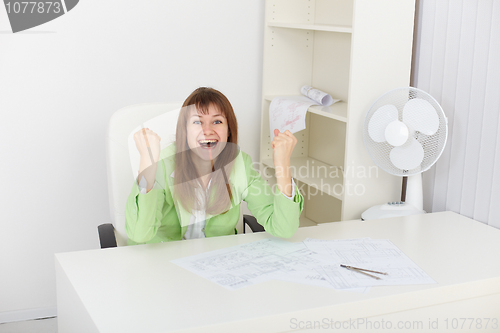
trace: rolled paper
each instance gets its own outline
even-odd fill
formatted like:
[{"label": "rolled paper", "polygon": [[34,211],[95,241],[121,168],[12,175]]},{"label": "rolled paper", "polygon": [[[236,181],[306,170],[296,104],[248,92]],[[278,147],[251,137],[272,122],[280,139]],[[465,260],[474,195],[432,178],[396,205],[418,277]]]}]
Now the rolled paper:
[{"label": "rolled paper", "polygon": [[331,96],[331,95],[317,89],[315,89],[310,86],[304,85],[301,89],[301,93],[307,97],[313,100],[317,103],[323,106],[329,106],[335,102]]}]

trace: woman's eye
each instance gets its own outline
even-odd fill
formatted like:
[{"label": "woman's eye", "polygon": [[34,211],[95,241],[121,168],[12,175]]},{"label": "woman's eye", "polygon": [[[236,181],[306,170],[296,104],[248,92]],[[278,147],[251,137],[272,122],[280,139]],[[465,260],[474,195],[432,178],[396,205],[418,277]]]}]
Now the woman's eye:
[{"label": "woman's eye", "polygon": [[218,120],[214,121],[215,124],[222,124],[222,121]]},{"label": "woman's eye", "polygon": [[200,124],[202,123],[198,120],[197,120],[192,123],[194,124]]}]

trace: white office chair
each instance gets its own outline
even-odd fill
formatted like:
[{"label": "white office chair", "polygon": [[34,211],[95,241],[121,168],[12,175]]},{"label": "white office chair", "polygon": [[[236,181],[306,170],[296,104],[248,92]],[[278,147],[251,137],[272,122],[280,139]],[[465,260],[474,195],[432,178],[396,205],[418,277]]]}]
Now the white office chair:
[{"label": "white office chair", "polygon": [[[101,248],[123,246],[127,244],[127,237],[125,229],[125,206],[134,181],[136,181],[140,157],[132,135],[142,127],[149,128],[160,136],[162,149],[175,141],[175,135],[177,120],[182,103],[164,104],[141,104],[125,107],[115,112],[110,119],[106,141],[108,187],[111,219],[112,223],[103,224],[98,227]],[[243,219],[243,229],[245,233],[245,223],[249,226],[253,232],[264,231],[263,227],[259,224],[253,216],[245,215]]]}]

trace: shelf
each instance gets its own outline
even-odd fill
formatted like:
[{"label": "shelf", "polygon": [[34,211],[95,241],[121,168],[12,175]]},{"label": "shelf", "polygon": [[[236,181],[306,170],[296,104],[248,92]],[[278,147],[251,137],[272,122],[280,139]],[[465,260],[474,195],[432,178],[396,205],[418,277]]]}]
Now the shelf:
[{"label": "shelf", "polygon": [[300,222],[301,226],[337,221],[358,219],[363,211],[379,202],[386,202],[397,196],[401,187],[396,178],[383,172],[374,176],[369,172],[374,165],[367,156],[360,131],[366,114],[366,106],[373,104],[373,99],[396,86],[406,86],[410,79],[415,16],[415,0],[367,1],[343,0],[265,0],[262,94],[260,153],[261,168],[269,177],[270,181],[275,181],[270,134],[271,126],[269,107],[275,97],[291,98],[301,96],[300,88],[305,84],[330,94],[333,98],[342,100],[327,107],[316,105],[309,106],[306,113],[305,128],[295,134],[298,141],[291,156],[292,176],[304,195],[304,220]]},{"label": "shelf", "polygon": [[269,22],[266,24],[270,27],[286,28],[306,30],[319,31],[333,32],[348,33],[352,33],[352,27],[348,26],[321,25],[313,24],[298,24],[294,23],[276,22]]},{"label": "shelf", "polygon": [[[343,179],[342,170],[336,166],[332,166],[309,157],[291,157],[291,177],[306,184],[311,187],[316,189],[339,200],[343,200]],[[272,159],[265,159],[261,162],[268,167],[275,168]]]},{"label": "shelf", "polygon": [[[340,101],[335,103],[330,106],[324,106],[314,105],[308,108],[308,112],[310,112],[322,116],[330,118],[343,122],[347,122],[347,102]],[[268,101],[272,101],[273,98],[278,97],[286,97],[283,95],[268,95],[263,98]]]}]

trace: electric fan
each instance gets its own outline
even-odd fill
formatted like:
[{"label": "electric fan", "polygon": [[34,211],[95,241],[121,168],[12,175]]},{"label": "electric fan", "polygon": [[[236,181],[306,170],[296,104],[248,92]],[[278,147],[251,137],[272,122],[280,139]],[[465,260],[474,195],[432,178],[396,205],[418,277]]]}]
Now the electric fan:
[{"label": "electric fan", "polygon": [[372,105],[367,113],[364,124],[363,133],[364,144],[370,156],[377,166],[392,175],[403,176],[401,200],[372,207],[362,213],[362,219],[367,220],[388,217],[410,215],[425,213],[423,209],[422,172],[426,171],[436,162],[443,152],[447,138],[447,119],[440,105],[434,98],[424,91],[411,87],[405,87],[392,90],[379,97]]}]

